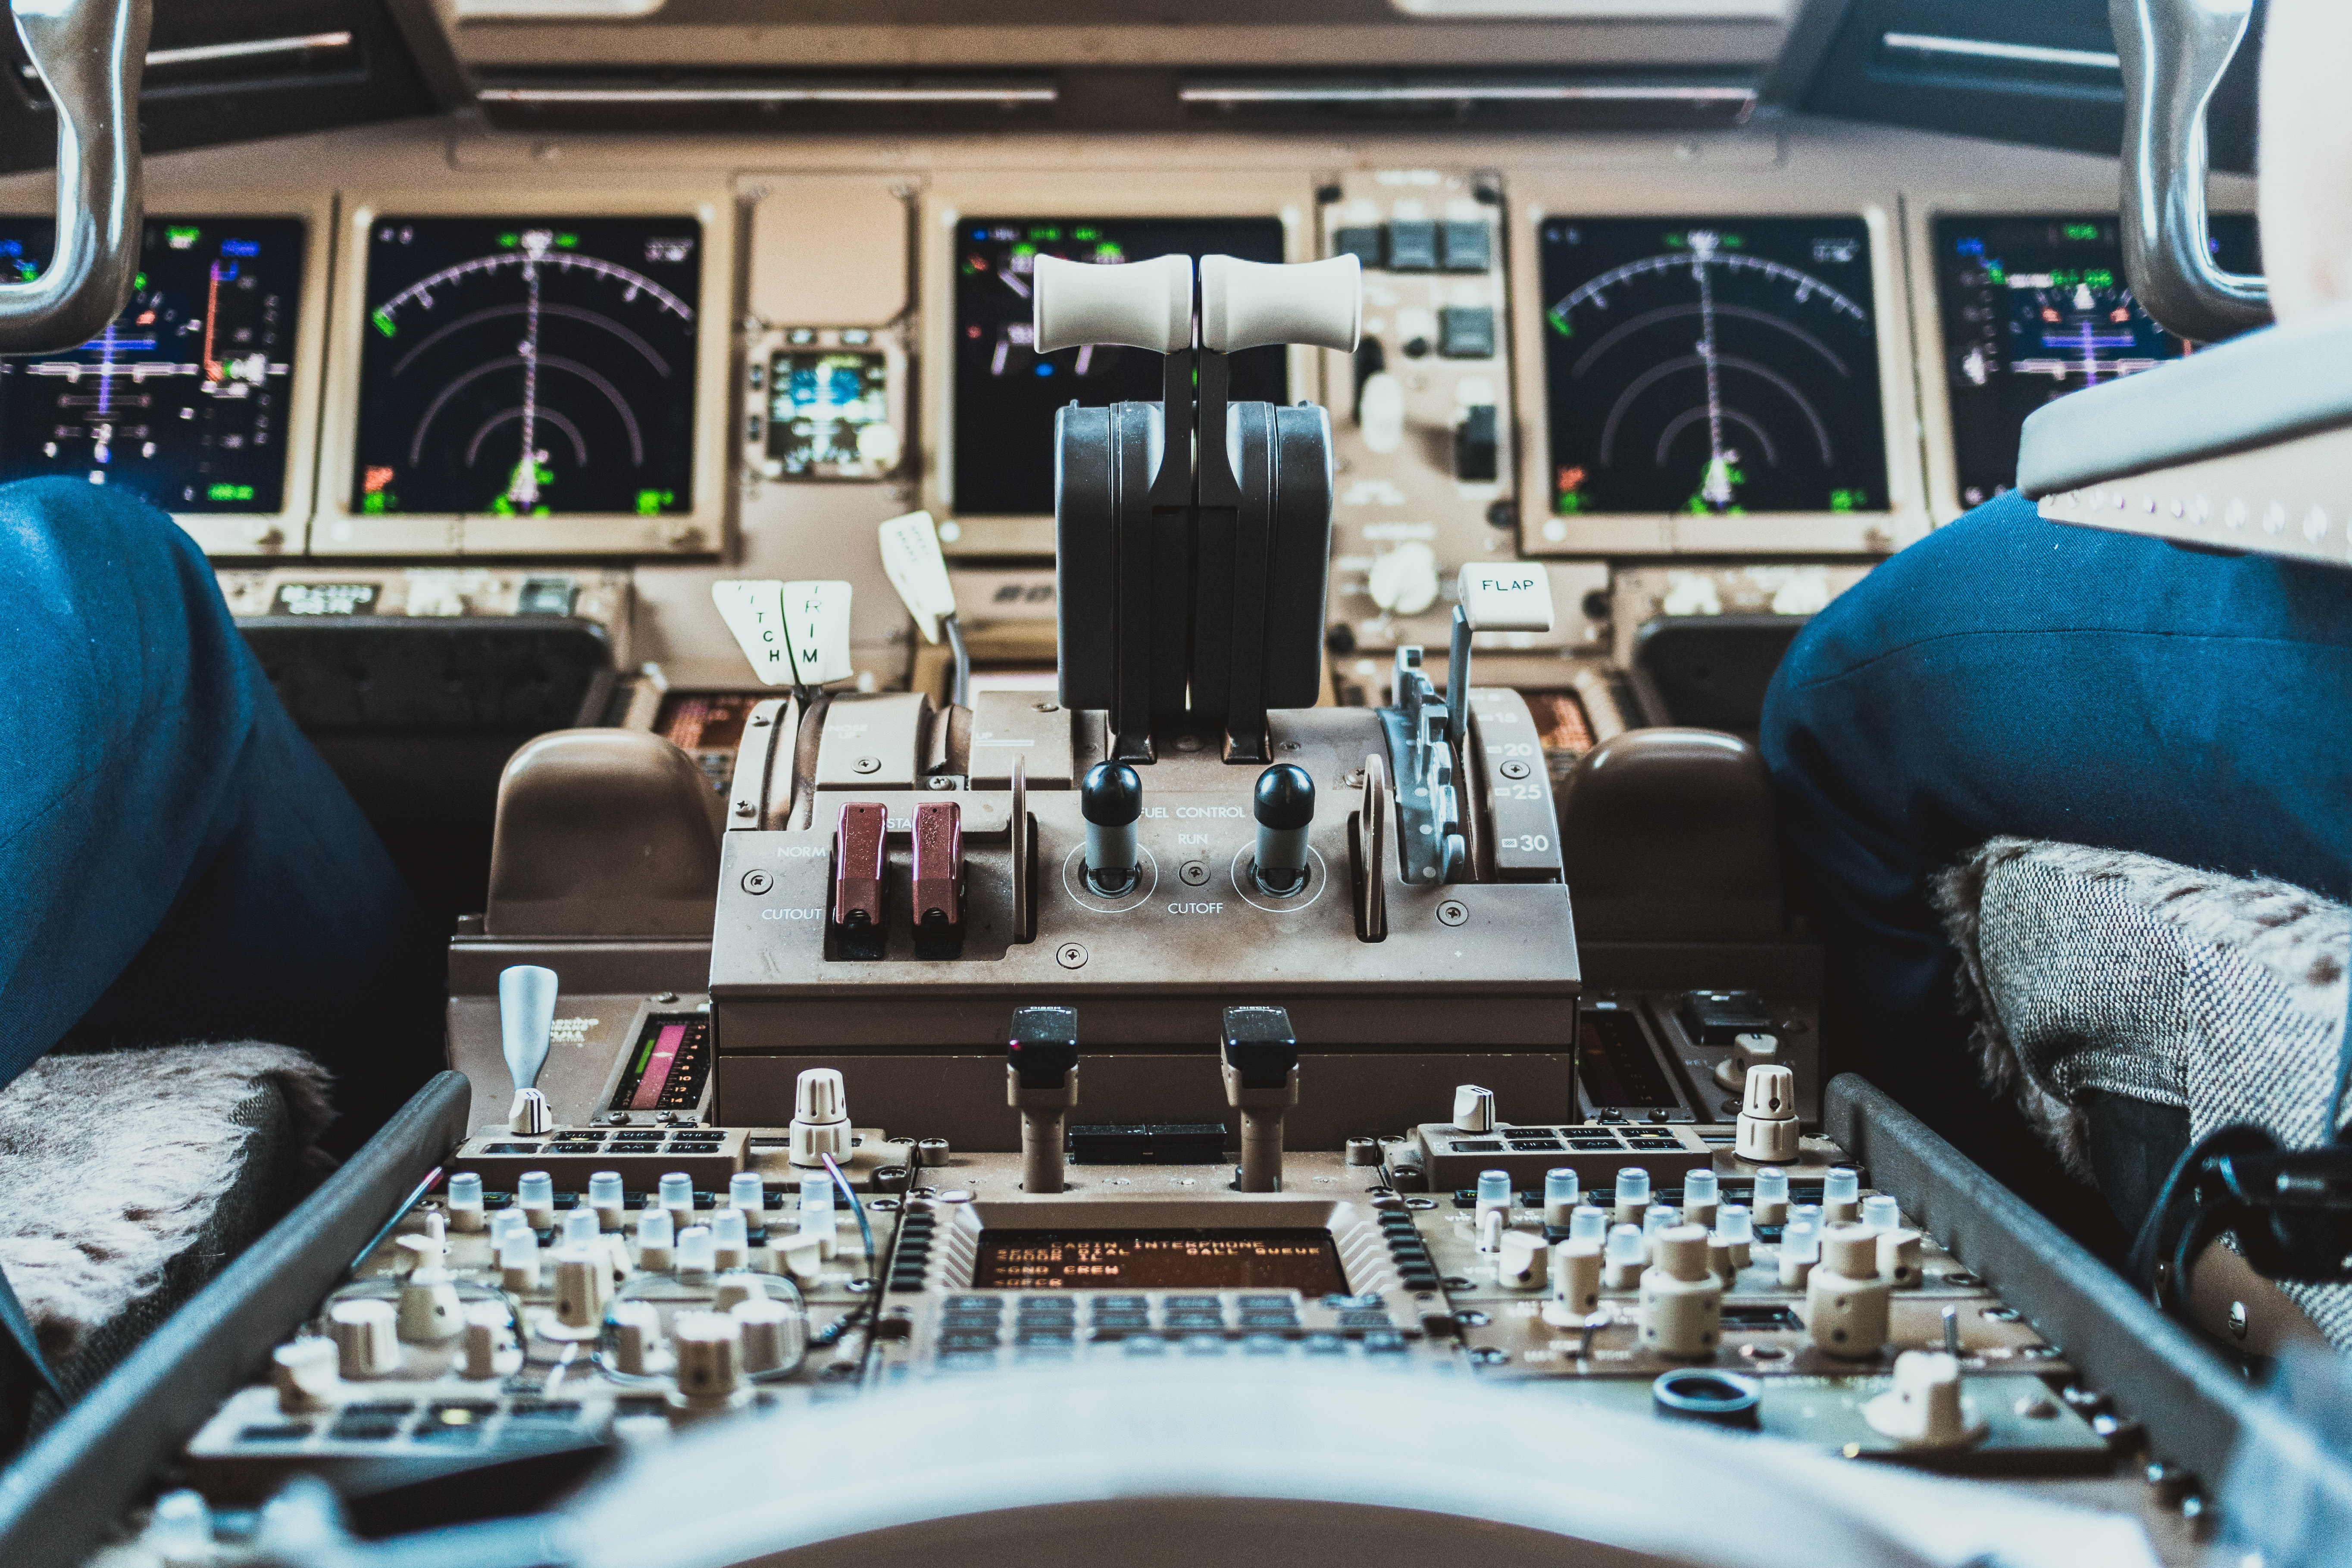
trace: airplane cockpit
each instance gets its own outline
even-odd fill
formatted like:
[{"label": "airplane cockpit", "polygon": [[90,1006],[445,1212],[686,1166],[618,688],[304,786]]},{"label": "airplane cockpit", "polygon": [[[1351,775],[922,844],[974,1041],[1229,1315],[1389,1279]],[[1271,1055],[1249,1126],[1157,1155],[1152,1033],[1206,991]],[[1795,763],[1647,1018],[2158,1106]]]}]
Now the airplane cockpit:
[{"label": "airplane cockpit", "polygon": [[2321,0],[1296,0],[1287,6],[620,0],[13,0],[0,127],[0,1562],[21,1568],[812,1568],[831,1564],[1830,1564],[2294,1568],[2342,1562],[2352,1533],[2352,862],[2335,704],[2352,693],[2352,16]]}]

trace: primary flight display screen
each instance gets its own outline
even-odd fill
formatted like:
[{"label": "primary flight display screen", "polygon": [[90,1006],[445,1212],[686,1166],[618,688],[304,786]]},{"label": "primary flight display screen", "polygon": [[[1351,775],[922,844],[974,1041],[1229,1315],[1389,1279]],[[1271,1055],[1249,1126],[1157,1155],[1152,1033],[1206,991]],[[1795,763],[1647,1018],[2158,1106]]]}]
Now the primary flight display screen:
[{"label": "primary flight display screen", "polygon": [[[2035,408],[2072,392],[2154,367],[2188,352],[2189,345],[2166,332],[2139,307],[2122,278],[2118,222],[2112,216],[1939,216],[1935,225],[1937,279],[1959,500],[1972,508],[2013,488],[2022,425]],[[2246,215],[2215,215],[2210,221],[2217,262],[2228,271],[2259,271],[2254,220]]]},{"label": "primary flight display screen", "polygon": [[[143,223],[139,267],[127,306],[104,332],[74,351],[0,362],[0,479],[64,476],[130,489],[165,510],[185,513],[278,513],[285,505],[289,390],[304,259],[305,226],[299,218],[149,218]],[[54,254],[52,219],[0,219],[0,276],[20,281],[39,276]]]},{"label": "primary flight display screen", "polygon": [[352,510],[363,514],[665,514],[692,510],[701,225],[690,216],[548,218],[407,217],[375,217],[368,230]]},{"label": "primary flight display screen", "polygon": [[[1160,398],[1162,355],[1131,348],[1087,346],[1040,356],[1034,350],[1032,277],[1038,254],[1106,266],[1164,256],[1223,254],[1255,262],[1284,261],[1284,229],[1276,218],[965,218],[955,227],[953,466],[954,510],[971,515],[1034,515],[1053,511],[1054,411],[1075,401],[1087,405]],[[1235,401],[1287,402],[1286,350],[1272,345],[1232,355],[1229,396]]]},{"label": "primary flight display screen", "polygon": [[1084,1231],[1001,1231],[992,1228],[982,1234],[971,1285],[976,1289],[1296,1289],[1309,1297],[1345,1292],[1346,1285],[1335,1245],[1328,1230],[1168,1229],[1118,1233]]},{"label": "primary flight display screen", "polygon": [[1553,509],[1557,514],[1648,512],[1857,512],[1886,510],[1888,496],[1869,229],[1860,216],[1736,219],[1548,218],[1539,228]]}]

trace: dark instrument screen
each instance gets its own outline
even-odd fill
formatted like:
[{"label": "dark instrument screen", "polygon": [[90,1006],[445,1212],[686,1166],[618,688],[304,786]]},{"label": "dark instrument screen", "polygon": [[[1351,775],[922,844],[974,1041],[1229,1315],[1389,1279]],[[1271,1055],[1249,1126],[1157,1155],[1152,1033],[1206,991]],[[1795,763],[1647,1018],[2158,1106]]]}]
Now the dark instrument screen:
[{"label": "dark instrument screen", "polygon": [[[143,223],[140,265],[127,306],[101,335],[68,353],[0,362],[0,479],[64,476],[130,489],[165,510],[184,513],[278,513],[285,509],[289,398],[307,226],[299,218],[149,218]],[[55,223],[47,218],[0,218],[0,275],[17,281],[37,276],[52,258]]]},{"label": "dark instrument screen", "polygon": [[[1091,406],[1132,400],[1156,401],[1162,395],[1161,355],[1127,347],[1088,346],[1035,354],[1031,280],[1037,254],[1100,265],[1145,260],[1171,254],[1223,254],[1251,261],[1276,264],[1284,259],[1284,230],[1276,218],[963,218],[955,229],[954,506],[959,514],[1040,515],[1053,511],[1054,411],[1075,401]],[[1275,345],[1233,355],[1229,396],[1234,401],[1287,401],[1286,351]]]},{"label": "dark instrument screen", "polygon": [[1170,1229],[1118,1232],[987,1230],[982,1235],[972,1282],[973,1289],[1296,1289],[1310,1297],[1346,1291],[1334,1241],[1327,1230]]}]

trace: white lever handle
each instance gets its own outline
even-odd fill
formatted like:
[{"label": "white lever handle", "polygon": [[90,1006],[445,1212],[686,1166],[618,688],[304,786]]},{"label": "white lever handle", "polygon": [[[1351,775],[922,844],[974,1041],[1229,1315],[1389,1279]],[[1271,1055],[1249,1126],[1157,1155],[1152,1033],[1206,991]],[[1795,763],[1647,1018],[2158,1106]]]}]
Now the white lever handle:
[{"label": "white lever handle", "polygon": [[1204,347],[1224,353],[1265,345],[1297,343],[1353,353],[1360,336],[1362,308],[1361,268],[1359,259],[1350,254],[1314,262],[1277,265],[1255,263],[1213,254],[1201,258],[1202,338]]},{"label": "white lever handle", "polygon": [[1172,354],[1192,344],[1192,262],[1189,257],[1170,255],[1141,262],[1113,264],[1079,263],[1039,254],[1033,273],[1034,349],[1038,354],[1088,344],[1112,344]]},{"label": "white lever handle", "polygon": [[558,988],[558,976],[552,970],[534,965],[515,965],[502,971],[499,977],[500,1021],[504,1058],[517,1090],[533,1089],[547,1058]]}]

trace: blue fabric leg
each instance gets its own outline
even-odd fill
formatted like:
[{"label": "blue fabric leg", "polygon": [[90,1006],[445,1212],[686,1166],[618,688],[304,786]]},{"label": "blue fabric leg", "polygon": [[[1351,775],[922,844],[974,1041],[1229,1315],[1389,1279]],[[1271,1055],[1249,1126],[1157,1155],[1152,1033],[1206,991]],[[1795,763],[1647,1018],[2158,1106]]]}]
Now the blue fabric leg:
[{"label": "blue fabric leg", "polygon": [[0,631],[14,678],[0,683],[0,736],[9,765],[0,779],[0,898],[12,917],[0,929],[0,1083],[69,1036],[79,1046],[257,1037],[305,1048],[337,1074],[340,1121],[330,1144],[349,1149],[442,1064],[444,961],[392,863],[346,791],[294,728],[237,631],[199,548],[165,516],[140,501],[75,481],[40,479],[0,487]]},{"label": "blue fabric leg", "polygon": [[1829,951],[1828,1026],[1843,1064],[1864,1071],[1963,1144],[1990,1141],[2020,1159],[2021,1135],[1979,1089],[1954,1006],[1954,959],[1927,898],[1929,879],[1982,840],[2002,833],[2137,851],[2231,874],[2277,876],[2340,899],[2352,895],[2352,574],[2255,556],[2204,552],[2135,536],[2049,523],[2014,495],[1985,506],[1895,556],[1815,619],[1791,648],[1769,692],[1761,733],[1792,872]]}]

